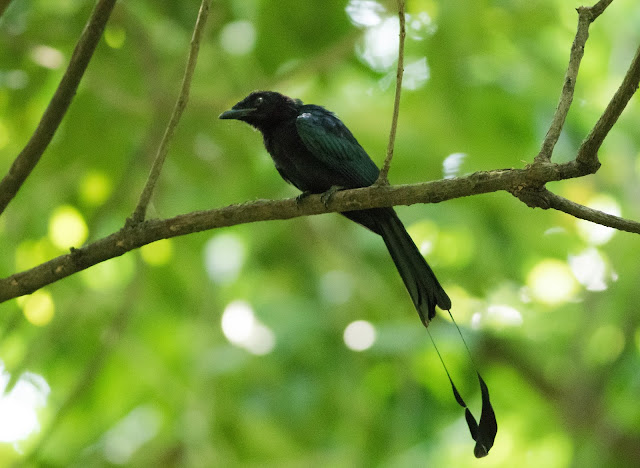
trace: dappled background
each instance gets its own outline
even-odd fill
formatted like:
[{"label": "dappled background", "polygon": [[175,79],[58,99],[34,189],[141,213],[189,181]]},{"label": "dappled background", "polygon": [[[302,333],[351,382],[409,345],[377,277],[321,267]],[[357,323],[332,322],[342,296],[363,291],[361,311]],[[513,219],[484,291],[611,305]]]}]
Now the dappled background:
[{"label": "dappled background", "polygon": [[[468,466],[511,467],[634,466],[640,465],[640,277],[638,236],[579,221],[563,213],[530,209],[507,193],[496,193],[397,209],[453,301],[453,311],[489,387],[500,427],[489,457],[476,462],[464,420],[433,349],[381,240],[336,214],[244,225],[157,242],[0,306],[0,465],[19,459],[50,466]],[[257,133],[245,124],[217,120],[217,115],[254,89],[276,90],[335,110],[378,164],[384,159],[393,103],[398,24],[394,1],[214,0],[187,109],[172,146],[148,215],[159,218],[261,198],[282,198],[297,195],[276,173]],[[463,2],[408,0],[404,87],[391,183],[412,183],[499,168],[524,167],[536,154],[557,103],[581,2],[561,0]],[[69,112],[41,162],[0,220],[0,276],[22,271],[117,230],[133,210],[177,95],[199,1],[119,1]],[[14,1],[0,20],[0,173],[4,174],[35,128],[61,76],[94,2],[86,0]],[[640,40],[638,0],[617,0],[592,26],[573,106],[553,159],[569,161],[617,87]],[[600,150],[602,168],[595,176],[549,184],[551,189],[571,200],[636,220],[640,219],[640,106],[636,95]],[[446,316],[440,314],[430,327],[460,389],[474,410],[481,406],[476,379],[460,339]]]}]

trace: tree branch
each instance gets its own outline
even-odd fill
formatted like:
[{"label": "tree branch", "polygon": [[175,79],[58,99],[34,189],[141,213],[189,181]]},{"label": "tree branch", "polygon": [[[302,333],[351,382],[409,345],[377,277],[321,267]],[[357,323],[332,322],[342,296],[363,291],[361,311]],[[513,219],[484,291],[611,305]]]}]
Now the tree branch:
[{"label": "tree branch", "polygon": [[74,50],[71,59],[58,87],[42,117],[38,126],[27,144],[19,154],[13,163],[7,174],[0,183],[0,215],[21,187],[38,162],[51,141],[70,105],[85,71],[102,35],[103,31],[115,4],[117,0],[98,0]]},{"label": "tree branch", "polygon": [[635,221],[629,220],[581,205],[548,191],[545,195],[548,202],[548,207],[567,213],[575,217],[620,230],[632,233],[640,234],[640,223]]},{"label": "tree branch", "polygon": [[154,190],[168,152],[169,145],[175,134],[176,129],[179,122],[188,102],[191,82],[195,69],[202,35],[208,16],[211,4],[211,0],[202,0],[191,41],[189,53],[180,92],[170,119],[160,144],[149,175],[136,207],[131,217],[127,220],[127,224],[132,225],[140,222],[145,219],[147,208]]},{"label": "tree branch", "polygon": [[376,183],[380,185],[388,185],[388,174],[393,156],[399,112],[402,83],[404,68],[404,46],[406,34],[405,17],[405,0],[397,0],[399,21],[399,45],[394,106],[391,127],[386,157]]},{"label": "tree branch", "polygon": [[599,149],[608,133],[616,122],[629,101],[639,87],[640,77],[640,46],[639,46],[621,85],[616,92],[603,113],[587,137],[582,143],[578,151],[576,159],[578,163],[593,166],[597,169],[600,165],[597,154]]},{"label": "tree branch", "polygon": [[35,267],[0,280],[0,303],[13,298],[30,293],[42,287],[97,264],[158,240],[175,237],[217,228],[260,221],[289,219],[303,216],[397,205],[409,205],[417,203],[436,203],[456,198],[504,190],[513,192],[525,187],[540,185],[548,182],[586,175],[585,168],[574,161],[563,164],[543,164],[531,165],[524,169],[508,169],[477,172],[468,176],[409,185],[387,186],[375,186],[336,192],[327,208],[319,195],[312,195],[299,203],[296,198],[281,200],[259,200],[212,210],[188,213],[171,218],[144,221],[134,226],[127,226],[106,237]]},{"label": "tree branch", "polygon": [[574,94],[577,77],[581,61],[583,57],[585,45],[589,35],[589,26],[606,8],[610,4],[612,0],[601,0],[591,8],[585,7],[581,7],[577,9],[579,15],[577,31],[571,49],[568,67],[565,75],[563,89],[550,126],[548,130],[539,153],[535,158],[534,162],[550,161],[555,146],[560,136],[563,126],[572,103]]}]

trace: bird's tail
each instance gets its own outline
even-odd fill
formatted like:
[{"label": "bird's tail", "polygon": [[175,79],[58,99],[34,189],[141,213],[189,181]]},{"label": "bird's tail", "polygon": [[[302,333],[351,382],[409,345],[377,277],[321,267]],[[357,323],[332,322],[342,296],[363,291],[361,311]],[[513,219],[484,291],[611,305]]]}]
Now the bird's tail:
[{"label": "bird's tail", "polygon": [[438,281],[432,270],[407,232],[404,226],[393,210],[389,210],[391,215],[378,219],[378,228],[399,273],[403,280],[423,323],[426,327],[431,319],[435,316],[435,305],[444,310],[448,310],[452,307],[450,299]]}]

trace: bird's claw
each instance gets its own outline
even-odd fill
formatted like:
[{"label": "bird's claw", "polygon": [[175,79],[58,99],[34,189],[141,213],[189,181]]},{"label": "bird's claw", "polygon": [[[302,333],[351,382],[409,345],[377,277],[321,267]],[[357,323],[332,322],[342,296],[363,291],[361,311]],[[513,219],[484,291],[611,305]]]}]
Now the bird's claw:
[{"label": "bird's claw", "polygon": [[299,205],[305,199],[310,195],[313,193],[308,191],[304,191],[298,195],[295,199],[297,204]]},{"label": "bird's claw", "polygon": [[324,204],[325,208],[328,208],[328,206],[335,193],[345,188],[338,186],[331,186],[329,189],[320,195],[320,199],[323,204]]}]

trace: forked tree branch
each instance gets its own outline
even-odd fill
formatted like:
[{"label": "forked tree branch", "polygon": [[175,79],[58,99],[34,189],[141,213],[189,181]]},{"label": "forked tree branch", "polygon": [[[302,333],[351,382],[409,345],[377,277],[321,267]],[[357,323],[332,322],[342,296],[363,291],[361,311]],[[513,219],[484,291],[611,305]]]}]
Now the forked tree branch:
[{"label": "forked tree branch", "polygon": [[[212,229],[259,221],[282,220],[331,212],[337,212],[398,205],[409,205],[417,203],[436,203],[456,198],[503,190],[523,194],[531,187],[538,185],[543,181],[563,180],[586,175],[584,167],[573,161],[562,164],[535,164],[523,169],[509,169],[477,172],[468,176],[409,185],[387,186],[372,186],[358,189],[336,192],[327,208],[319,195],[311,195],[301,202],[294,198],[283,200],[261,200],[229,206],[223,208],[186,214],[167,219],[152,219],[131,227],[124,227],[118,232],[28,270],[0,280],[0,303],[15,297],[28,294],[42,287],[102,262],[161,239],[171,238]],[[640,233],[640,224],[620,219],[620,226],[627,226],[626,231]],[[565,209],[558,203],[558,209],[586,213],[594,210],[578,205]],[[580,218],[588,219],[589,214],[583,214]],[[552,206],[529,204],[548,208]]]},{"label": "forked tree branch", "polygon": [[[261,200],[207,211],[195,212],[166,219],[158,219],[126,224],[120,231],[28,270],[0,280],[0,302],[29,293],[77,272],[155,241],[207,230],[251,222],[292,218],[329,212],[337,212],[416,203],[435,203],[456,198],[503,190],[511,193],[531,207],[553,208],[577,217],[622,230],[640,234],[640,223],[603,213],[569,201],[550,192],[543,187],[549,182],[579,177],[596,172],[600,164],[595,164],[588,158],[597,158],[597,150],[637,88],[640,77],[640,51],[635,56],[621,86],[580,148],[577,159],[563,164],[554,164],[539,154],[534,163],[523,169],[508,169],[474,173],[468,176],[410,185],[392,186],[377,184],[370,187],[336,193],[327,208],[318,195],[310,196],[299,204],[296,199],[280,200]],[[612,0],[602,0],[591,8],[591,21],[601,13]],[[550,130],[551,137],[547,136],[551,150],[556,142],[554,130]]]},{"label": "forked tree branch", "polygon": [[38,126],[25,147],[16,158],[8,172],[0,183],[0,215],[4,211],[8,204],[16,195],[18,191],[37,164],[51,141],[70,105],[80,82],[97,46],[115,4],[117,0],[98,0],[74,50],[69,64]]}]

